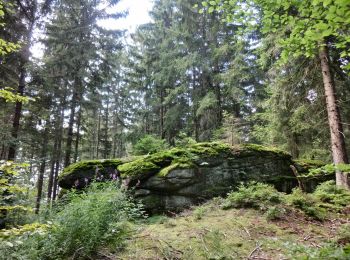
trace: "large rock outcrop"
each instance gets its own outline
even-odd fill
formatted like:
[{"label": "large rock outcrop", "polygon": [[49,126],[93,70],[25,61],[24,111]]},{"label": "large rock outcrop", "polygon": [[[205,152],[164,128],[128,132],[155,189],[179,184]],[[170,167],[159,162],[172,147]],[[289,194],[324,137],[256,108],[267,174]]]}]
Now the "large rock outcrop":
[{"label": "large rock outcrop", "polygon": [[[290,155],[285,152],[256,145],[246,145],[234,147],[220,143],[199,143],[185,148],[177,148],[147,156],[124,160],[109,160],[81,162],[67,167],[59,177],[59,185],[64,189],[76,188],[81,189],[94,180],[102,181],[112,179],[119,180],[133,191],[135,197],[143,202],[148,211],[173,211],[180,210],[208,199],[225,194],[236,187],[242,182],[256,181],[270,183],[276,186],[279,190],[288,192],[298,184],[290,166],[294,164]],[[299,169],[303,170],[302,166],[298,165]]]}]

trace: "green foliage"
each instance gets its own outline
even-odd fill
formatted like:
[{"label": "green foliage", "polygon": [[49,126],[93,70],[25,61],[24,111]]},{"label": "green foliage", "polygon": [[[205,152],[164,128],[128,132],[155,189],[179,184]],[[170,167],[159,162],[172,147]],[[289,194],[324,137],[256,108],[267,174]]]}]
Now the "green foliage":
[{"label": "green foliage", "polygon": [[317,198],[311,194],[309,194],[302,192],[299,188],[295,188],[290,195],[287,195],[287,200],[288,204],[301,210],[307,215],[318,220],[322,220],[325,218],[325,214],[326,212],[324,208],[319,207]]},{"label": "green foliage", "polygon": [[337,186],[334,181],[328,181],[323,183],[318,186],[317,187],[314,193],[314,196],[324,203],[327,203],[333,205],[336,209],[340,210],[344,207],[350,205],[350,191],[349,191]]},{"label": "green foliage", "polygon": [[[0,57],[2,57],[13,52],[17,51],[20,47],[20,45],[18,44],[6,41],[5,40],[0,38]],[[13,4],[12,3],[8,3],[1,1],[0,2],[0,20],[4,20],[3,19],[5,15],[4,9],[8,9],[8,11],[13,8]],[[4,23],[0,23],[0,28],[3,27],[4,27]],[[2,97],[2,90],[0,90],[0,97]],[[7,100],[6,97],[5,100]]]},{"label": "green foliage", "polygon": [[208,109],[213,108],[217,105],[217,99],[214,93],[212,92],[208,92],[204,98],[199,102],[199,106],[196,112],[196,115],[199,116],[203,115],[206,113],[208,113]]},{"label": "green foliage", "polygon": [[133,150],[133,154],[136,155],[140,155],[153,154],[167,149],[169,147],[168,146],[165,141],[161,139],[151,135],[146,135],[146,136],[142,138],[134,145]]},{"label": "green foliage", "polygon": [[102,246],[110,246],[117,250],[121,248],[126,235],[130,230],[130,220],[141,217],[142,213],[139,206],[130,201],[126,194],[119,189],[114,183],[95,183],[84,193],[77,193],[73,192],[69,194],[69,198],[70,202],[54,215],[49,228],[43,232],[23,232],[19,232],[21,236],[11,236],[5,239],[6,243],[2,243],[1,250],[9,257],[6,259],[16,259],[20,256],[25,256],[29,259],[66,259],[72,256],[82,259],[89,258]]},{"label": "green foliage", "polygon": [[[208,9],[209,12],[218,11],[225,11],[227,22],[234,22],[243,25],[250,30],[259,25],[259,15],[261,14],[262,32],[266,34],[271,33],[290,31],[277,42],[283,49],[281,55],[281,61],[285,63],[292,57],[304,56],[309,57],[315,56],[319,47],[323,45],[326,38],[333,37],[335,40],[335,47],[342,51],[341,56],[347,58],[350,54],[346,47],[350,39],[349,34],[345,33],[350,25],[349,12],[349,2],[345,0],[324,1],[320,0],[306,1],[284,1],[262,0],[252,0],[248,1],[234,0],[228,1],[222,0],[218,1],[209,1],[210,5],[205,4],[203,9]],[[255,10],[260,10],[260,13]]]},{"label": "green foliage", "polygon": [[350,246],[350,224],[349,223],[341,225],[337,231],[337,242],[344,245],[349,244]]},{"label": "green foliage", "polygon": [[350,172],[350,164],[340,164],[336,165],[332,164],[328,164],[319,168],[313,169],[311,169],[306,177],[320,176],[325,175],[334,175],[336,171],[346,172]]},{"label": "green foliage", "polygon": [[273,207],[269,207],[265,213],[265,216],[268,221],[278,220],[283,218],[286,215],[287,211],[284,207],[276,206],[271,206]]},{"label": "green foliage", "polygon": [[[0,98],[2,98],[7,102],[20,102],[25,104],[29,102],[31,99],[28,97],[23,96],[15,94],[13,89],[8,87],[4,87],[6,88],[0,89]],[[1,46],[0,48],[1,50]]]},{"label": "green foliage", "polygon": [[51,226],[50,224],[30,223],[32,224],[27,224],[22,226],[16,227],[10,228],[12,229],[4,229],[0,230],[0,241],[8,239],[12,237],[25,236],[30,235],[36,232],[39,233],[46,233]]},{"label": "green foliage", "polygon": [[288,257],[293,258],[298,254],[298,259],[309,260],[329,259],[334,260],[345,260],[349,259],[350,255],[350,247],[349,245],[342,247],[337,245],[333,243],[329,243],[325,244],[321,247],[312,247],[298,244],[286,243],[285,245],[289,250]]},{"label": "green foliage", "polygon": [[176,146],[182,148],[180,147],[184,147],[192,145],[196,143],[197,143],[192,137],[188,137],[185,133],[179,133],[177,137],[175,139],[175,144]]},{"label": "green foliage", "polygon": [[25,175],[28,165],[24,163],[16,163],[9,161],[0,161],[0,215],[1,225],[5,224],[8,226],[24,224],[26,217],[28,213],[32,212],[32,208],[27,205],[28,203],[25,199],[25,195],[27,191],[27,187],[23,183],[23,176]]},{"label": "green foliage", "polygon": [[193,212],[193,215],[196,220],[198,220],[202,219],[205,214],[208,210],[209,209],[204,206],[198,206],[198,208],[197,206]]},{"label": "green foliage", "polygon": [[224,209],[235,208],[254,208],[259,209],[266,210],[269,206],[278,204],[282,202],[283,198],[282,194],[277,191],[273,186],[266,184],[253,182],[247,185],[241,185],[236,192],[232,192],[228,194],[223,205]]}]

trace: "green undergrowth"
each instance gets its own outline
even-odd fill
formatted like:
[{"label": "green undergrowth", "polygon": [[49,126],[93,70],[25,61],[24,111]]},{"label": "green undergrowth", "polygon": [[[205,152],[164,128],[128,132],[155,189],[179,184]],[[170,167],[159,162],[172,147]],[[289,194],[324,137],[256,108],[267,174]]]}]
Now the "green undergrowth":
[{"label": "green undergrowth", "polygon": [[[182,213],[174,217],[168,217],[163,215],[151,217],[139,224],[133,235],[129,238],[123,251],[116,253],[108,251],[110,257],[118,259],[218,259],[318,259],[350,259],[350,253],[350,227],[347,215],[327,208],[322,223],[303,210],[305,206],[312,207],[311,203],[321,203],[319,195],[313,194],[300,194],[298,190],[289,195],[280,193],[269,185],[256,183],[245,186],[241,186],[237,191],[229,193],[227,198],[216,198],[204,204]],[[318,190],[323,190],[331,185],[334,189],[334,183],[329,182],[320,186]],[[339,194],[338,189],[330,193]]]},{"label": "green undergrowth", "polygon": [[96,252],[102,247],[110,247],[116,250],[122,248],[125,241],[126,237],[132,229],[134,220],[140,218],[143,213],[141,207],[130,200],[123,190],[118,187],[115,183],[93,183],[85,193],[68,192],[69,202],[53,212],[41,223],[36,223],[0,232],[0,259],[9,260],[16,259],[37,260],[84,259],[96,259]]},{"label": "green undergrowth", "polygon": [[264,213],[266,213],[267,219],[281,218],[283,214],[288,212],[292,208],[300,210],[307,216],[317,220],[325,220],[327,211],[337,212],[341,212],[345,207],[350,206],[350,192],[336,186],[334,181],[328,181],[319,185],[316,189],[314,193],[307,193],[303,192],[298,188],[293,189],[292,193],[288,195],[277,191],[273,186],[266,184],[258,183],[254,182],[247,185],[242,185],[237,189],[239,190],[230,192],[222,205],[223,209],[238,208],[251,208],[258,209]]}]

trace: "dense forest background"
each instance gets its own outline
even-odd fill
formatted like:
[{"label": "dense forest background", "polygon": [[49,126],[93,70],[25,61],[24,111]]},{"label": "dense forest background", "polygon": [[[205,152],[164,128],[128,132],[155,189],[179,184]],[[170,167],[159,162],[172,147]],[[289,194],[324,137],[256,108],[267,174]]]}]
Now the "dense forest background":
[{"label": "dense forest background", "polygon": [[[107,29],[99,25],[99,21],[106,19],[119,19],[128,14],[107,12],[120,1],[88,0],[2,1],[0,39],[14,44],[14,50],[2,51],[0,67],[2,98],[0,102],[0,159],[28,163],[29,169],[26,177],[31,186],[38,185],[37,199],[55,200],[57,193],[57,175],[65,167],[80,160],[124,157],[136,153],[141,139],[146,145],[173,146],[194,142],[219,140],[232,144],[255,143],[273,146],[289,151],[294,158],[313,159],[331,162],[331,143],[324,88],[319,55],[310,55],[310,48],[296,55],[283,56],[283,45],[280,44],[290,32],[290,26],[272,28],[267,34],[262,25],[267,14],[261,10],[252,8],[256,21],[250,26],[243,22],[246,17],[246,9],[238,13],[242,18],[228,17],[226,12],[219,8],[214,12],[213,6],[221,1],[211,1],[203,4],[194,0],[156,0],[151,14],[152,22],[142,25],[128,38],[125,31]],[[329,54],[329,62],[337,93],[337,105],[341,114],[342,135],[345,139],[350,136],[350,77],[347,69],[350,59],[344,51],[349,49],[349,42],[341,46],[337,45],[337,36],[349,37],[349,29],[342,28],[336,35],[331,33],[324,35]],[[315,1],[314,10],[329,10],[343,6],[339,11],[338,17],[350,17],[349,3],[342,1]],[[38,60],[29,50],[39,42],[44,46],[44,55]],[[294,6],[289,6],[288,12],[293,16]]]}]

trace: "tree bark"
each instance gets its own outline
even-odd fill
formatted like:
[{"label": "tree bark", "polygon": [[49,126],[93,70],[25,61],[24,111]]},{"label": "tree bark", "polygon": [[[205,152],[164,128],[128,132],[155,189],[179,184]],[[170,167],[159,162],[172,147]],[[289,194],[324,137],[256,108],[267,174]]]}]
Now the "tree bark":
[{"label": "tree bark", "polygon": [[[331,139],[331,145],[333,161],[335,165],[340,164],[346,164],[349,162],[348,159],[342,125],[340,112],[337,103],[335,85],[332,73],[330,67],[329,55],[327,46],[321,46],[319,52],[319,57],[320,59],[324,86],[326,101],[328,117]],[[348,176],[344,172],[337,171],[336,176],[336,184],[345,188],[350,189],[350,182]]]},{"label": "tree bark", "polygon": [[[22,102],[17,101],[15,106],[15,110],[13,120],[13,122],[11,134],[12,140],[9,149],[8,155],[8,159],[9,161],[13,161],[15,160],[17,144],[18,135],[20,127],[20,121],[22,110]],[[25,82],[26,72],[23,64],[22,67],[20,71],[19,82],[17,93],[18,95],[23,96],[24,94]]]},{"label": "tree bark", "polygon": [[38,179],[37,186],[37,192],[36,201],[35,214],[38,214],[39,212],[41,199],[42,197],[43,184],[44,176],[46,165],[46,159],[48,144],[49,123],[49,121],[47,120],[44,132],[42,148],[41,157],[41,162],[40,166]]},{"label": "tree bark", "polygon": [[76,85],[75,87],[72,98],[70,112],[70,116],[69,120],[67,138],[66,145],[65,158],[64,163],[64,167],[67,167],[70,163],[72,150],[73,136],[73,129],[75,121],[75,110],[77,106],[79,94],[78,93],[78,88]]},{"label": "tree bark", "polygon": [[74,158],[73,162],[76,163],[78,159],[79,151],[80,132],[81,124],[82,110],[81,112],[82,108],[80,107],[77,120],[77,130],[75,142],[75,147]]}]

